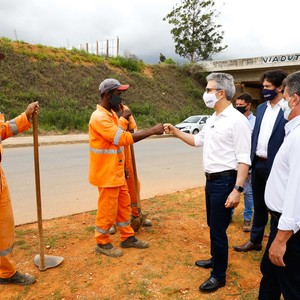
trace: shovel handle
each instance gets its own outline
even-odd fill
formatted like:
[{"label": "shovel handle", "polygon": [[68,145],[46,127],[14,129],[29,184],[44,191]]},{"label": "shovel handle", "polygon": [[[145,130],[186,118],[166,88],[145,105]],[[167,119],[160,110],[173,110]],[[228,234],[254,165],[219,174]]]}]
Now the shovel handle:
[{"label": "shovel handle", "polygon": [[45,268],[45,262],[43,238],[42,214],[41,197],[40,180],[39,159],[39,151],[38,146],[39,148],[38,139],[38,115],[34,111],[33,116],[33,135],[34,157],[35,174],[36,192],[37,214],[38,226],[39,234],[40,256],[40,268],[41,270]]}]

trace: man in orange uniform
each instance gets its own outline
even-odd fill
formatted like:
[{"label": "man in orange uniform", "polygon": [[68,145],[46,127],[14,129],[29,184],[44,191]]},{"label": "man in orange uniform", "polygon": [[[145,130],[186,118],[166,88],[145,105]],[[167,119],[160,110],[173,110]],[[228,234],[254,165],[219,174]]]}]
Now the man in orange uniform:
[{"label": "man in orange uniform", "polygon": [[[118,80],[110,78],[105,80],[100,84],[99,89],[101,97],[100,103],[92,114],[89,124],[90,159],[89,174],[89,179],[90,183],[98,187],[99,194],[96,221],[95,237],[97,242],[96,251],[103,254],[114,257],[118,257],[122,255],[122,250],[113,246],[110,240],[109,230],[115,221],[121,235],[121,241],[120,246],[123,248],[135,247],[133,248],[145,248],[149,247],[148,243],[137,239],[134,235],[134,231],[130,225],[130,216],[131,212],[130,199],[126,182],[124,169],[125,161],[124,146],[129,145],[155,134],[163,134],[163,124],[158,124],[151,128],[138,132],[131,133],[120,128],[119,125],[119,119],[113,109],[119,106],[122,100],[118,94],[118,90],[124,90],[128,89],[128,85],[121,85]],[[131,113],[129,110],[124,110],[120,119],[126,123]]]},{"label": "man in orange uniform", "polygon": [[[14,221],[11,202],[8,188],[5,176],[0,163],[1,180],[0,178],[0,253],[0,284],[9,284],[28,285],[32,284],[36,281],[34,276],[27,274],[22,274],[16,270],[16,266],[10,257],[13,249],[14,239]],[[26,131],[30,126],[29,120],[32,116],[34,112],[38,113],[39,106],[37,101],[28,105],[26,111],[14,119],[4,123],[4,119],[2,114],[2,121],[0,127],[1,132],[0,149],[0,161],[2,161],[3,154],[2,141],[21,132]],[[4,58],[4,55],[0,53],[0,60]]]},{"label": "man in orange uniform", "polygon": [[[125,170],[126,180],[131,201],[131,205],[132,211],[131,213],[133,222],[135,218],[138,218],[141,213],[138,206],[138,196],[137,194],[140,190],[140,182],[137,177],[137,188],[136,185],[135,176],[130,145],[124,147],[125,159]],[[133,133],[133,132],[137,131],[137,125],[133,116],[131,114],[128,119],[120,118],[125,110],[130,110],[127,106],[121,103],[118,107],[113,109],[120,119],[119,120],[119,126],[125,130],[129,131]],[[151,220],[147,219],[145,215],[143,215],[143,219],[141,220],[142,224],[138,224],[140,225],[150,227],[152,226]],[[109,231],[110,235],[116,233],[115,225],[113,225]],[[123,92],[127,90],[117,90],[116,95],[121,96]],[[137,232],[138,228],[135,229]]]}]

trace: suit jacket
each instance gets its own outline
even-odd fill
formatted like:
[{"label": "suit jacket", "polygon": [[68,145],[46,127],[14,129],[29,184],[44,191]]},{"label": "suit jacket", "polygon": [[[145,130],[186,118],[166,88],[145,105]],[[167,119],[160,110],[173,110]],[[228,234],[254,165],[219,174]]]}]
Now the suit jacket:
[{"label": "suit jacket", "polygon": [[[282,143],[285,135],[285,131],[284,127],[287,122],[283,116],[283,112],[281,108],[278,114],[268,143],[268,147],[267,151],[268,155],[268,162],[267,160],[269,171],[270,171],[276,154]],[[263,117],[267,107],[267,102],[264,102],[257,107],[256,116],[256,120],[252,135],[251,146],[251,157],[252,167],[255,163],[254,159],[258,141],[258,137]]]}]

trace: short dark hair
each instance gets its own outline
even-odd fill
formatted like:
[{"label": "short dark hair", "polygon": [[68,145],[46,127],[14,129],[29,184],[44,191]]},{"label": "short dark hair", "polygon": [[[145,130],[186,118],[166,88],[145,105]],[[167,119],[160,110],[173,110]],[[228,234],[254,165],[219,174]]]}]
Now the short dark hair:
[{"label": "short dark hair", "polygon": [[266,80],[271,83],[277,88],[281,86],[283,82],[283,80],[287,77],[288,73],[280,69],[272,71],[268,71],[264,72],[261,78],[261,80],[262,84],[264,80]]},{"label": "short dark hair", "polygon": [[252,103],[252,98],[250,94],[246,93],[243,93],[239,95],[236,99],[243,100],[247,103],[250,104],[248,103]]}]

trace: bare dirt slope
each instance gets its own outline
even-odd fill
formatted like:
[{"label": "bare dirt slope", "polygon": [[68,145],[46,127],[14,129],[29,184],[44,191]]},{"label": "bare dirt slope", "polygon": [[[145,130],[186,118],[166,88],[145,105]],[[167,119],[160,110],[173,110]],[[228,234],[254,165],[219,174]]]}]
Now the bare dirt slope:
[{"label": "bare dirt slope", "polygon": [[[140,239],[149,240],[151,244],[150,248],[145,250],[125,249],[122,258],[112,258],[94,253],[95,243],[93,236],[95,216],[95,211],[51,220],[43,222],[44,234],[45,254],[63,256],[65,261],[58,267],[41,272],[33,263],[34,256],[39,253],[37,224],[29,224],[16,227],[16,243],[14,253],[14,258],[17,263],[19,270],[33,274],[37,277],[37,283],[29,287],[11,286],[0,286],[0,299],[138,299],[257,299],[258,289],[261,276],[259,269],[262,252],[237,253],[232,250],[232,246],[246,241],[250,235],[242,231],[242,213],[243,203],[236,209],[233,221],[228,230],[230,248],[229,253],[229,267],[227,273],[227,285],[212,294],[201,294],[198,290],[199,285],[209,277],[209,270],[199,268],[194,266],[195,259],[209,259],[209,231],[206,223],[203,187],[167,195],[152,198],[143,201],[143,210],[148,212],[153,222],[153,228],[144,228],[137,234]],[[119,233],[111,237],[114,244],[119,245]]]}]

